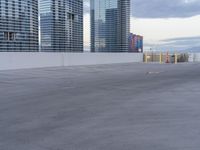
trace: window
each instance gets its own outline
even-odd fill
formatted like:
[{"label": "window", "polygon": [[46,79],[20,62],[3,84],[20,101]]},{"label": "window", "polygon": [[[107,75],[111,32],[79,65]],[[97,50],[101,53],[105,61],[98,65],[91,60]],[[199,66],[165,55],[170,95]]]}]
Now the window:
[{"label": "window", "polygon": [[71,13],[68,13],[67,16],[68,20],[74,20],[75,19],[75,15]]},{"label": "window", "polygon": [[11,41],[15,40],[15,33],[13,32],[9,32],[9,40]]},{"label": "window", "polygon": [[15,40],[15,33],[13,32],[4,32],[4,40],[11,41]]},{"label": "window", "polygon": [[4,40],[9,40],[8,32],[4,32]]}]

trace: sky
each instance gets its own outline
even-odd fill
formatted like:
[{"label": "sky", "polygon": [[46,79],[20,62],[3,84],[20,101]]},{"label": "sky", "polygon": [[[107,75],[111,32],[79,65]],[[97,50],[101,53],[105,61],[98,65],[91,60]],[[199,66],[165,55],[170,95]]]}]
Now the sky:
[{"label": "sky", "polygon": [[[131,0],[131,27],[130,29],[132,33],[139,34],[144,36],[144,49],[149,50],[150,48],[154,50],[164,50],[162,51],[168,50],[173,51],[177,50],[177,51],[181,50],[188,51],[200,51],[200,0]],[[89,12],[90,8],[89,0],[84,0],[84,44],[85,50],[89,50],[90,44],[90,16]]]}]

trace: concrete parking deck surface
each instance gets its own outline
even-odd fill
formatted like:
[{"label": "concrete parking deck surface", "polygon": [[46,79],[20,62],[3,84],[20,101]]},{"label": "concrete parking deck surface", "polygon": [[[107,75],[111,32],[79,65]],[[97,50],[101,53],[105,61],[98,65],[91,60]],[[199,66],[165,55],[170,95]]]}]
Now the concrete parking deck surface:
[{"label": "concrete parking deck surface", "polygon": [[200,64],[161,65],[155,64],[118,64],[114,65],[86,66],[79,67],[53,68],[7,71],[0,71],[0,150],[199,150],[200,144]]}]

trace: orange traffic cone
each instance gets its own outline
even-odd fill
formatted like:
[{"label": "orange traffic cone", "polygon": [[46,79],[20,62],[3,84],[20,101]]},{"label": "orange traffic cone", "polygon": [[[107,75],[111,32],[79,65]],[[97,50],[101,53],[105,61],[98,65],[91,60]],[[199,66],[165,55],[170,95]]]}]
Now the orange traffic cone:
[{"label": "orange traffic cone", "polygon": [[169,52],[167,50],[166,57],[166,63],[169,63]]}]

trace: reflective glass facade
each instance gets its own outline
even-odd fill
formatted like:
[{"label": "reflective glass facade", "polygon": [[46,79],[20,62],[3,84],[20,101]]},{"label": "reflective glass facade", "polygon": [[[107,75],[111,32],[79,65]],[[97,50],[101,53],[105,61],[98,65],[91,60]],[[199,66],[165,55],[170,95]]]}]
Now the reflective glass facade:
[{"label": "reflective glass facade", "polygon": [[38,0],[0,0],[0,52],[35,52],[39,50],[38,43]]},{"label": "reflective glass facade", "polygon": [[91,4],[91,51],[94,52],[128,52],[129,50],[128,46],[129,44],[128,37],[129,39],[130,27],[130,0],[90,0]]},{"label": "reflective glass facade", "polygon": [[46,52],[82,52],[83,50],[83,0],[40,0],[40,15],[41,37],[41,51]]}]

